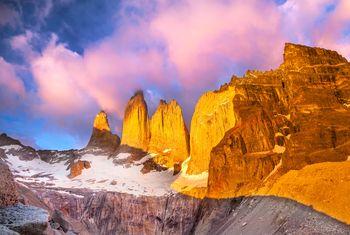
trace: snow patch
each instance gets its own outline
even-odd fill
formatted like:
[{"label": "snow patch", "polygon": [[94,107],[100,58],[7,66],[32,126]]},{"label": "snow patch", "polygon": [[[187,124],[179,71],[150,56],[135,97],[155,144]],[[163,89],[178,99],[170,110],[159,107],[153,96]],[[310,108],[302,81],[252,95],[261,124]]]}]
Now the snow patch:
[{"label": "snow patch", "polygon": [[205,171],[200,174],[193,175],[189,174],[187,174],[188,164],[191,158],[192,157],[188,157],[182,164],[180,175],[178,177],[173,183],[171,186],[173,189],[179,192],[188,191],[194,188],[206,188],[208,183],[208,171]]},{"label": "snow patch", "polygon": [[15,150],[17,151],[23,148],[21,147],[23,146],[17,145],[8,145],[4,146],[0,146],[1,149],[5,150],[5,153],[11,150]]},{"label": "snow patch", "polygon": [[[10,168],[14,175],[15,179],[19,182],[41,185],[54,190],[56,188],[87,188],[96,191],[113,191],[138,195],[162,196],[163,195],[173,193],[170,185],[176,178],[171,170],[158,172],[154,171],[144,174],[140,171],[143,167],[143,163],[153,157],[149,155],[127,166],[123,165],[115,165],[112,158],[108,159],[108,155],[83,154],[80,160],[91,162],[91,168],[82,170],[82,174],[72,179],[67,177],[70,173],[65,161],[49,164],[37,158],[30,161],[23,161],[17,156],[8,154],[8,163]],[[124,159],[130,156],[130,153],[121,153],[117,155],[117,159]]]},{"label": "snow patch", "polygon": [[126,159],[132,155],[129,153],[119,153],[116,157],[116,159],[121,160],[122,160]]}]

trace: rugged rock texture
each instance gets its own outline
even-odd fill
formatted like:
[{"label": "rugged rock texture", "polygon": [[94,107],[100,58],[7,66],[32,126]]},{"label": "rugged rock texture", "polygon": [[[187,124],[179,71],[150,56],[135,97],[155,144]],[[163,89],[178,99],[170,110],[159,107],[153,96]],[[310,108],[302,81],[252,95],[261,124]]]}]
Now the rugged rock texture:
[{"label": "rugged rock texture", "polygon": [[7,227],[10,230],[17,232],[21,234],[32,235],[47,234],[47,232],[49,217],[48,213],[44,210],[36,207],[19,204],[3,208],[0,208],[0,225]]},{"label": "rugged rock texture", "polygon": [[148,151],[152,153],[157,153],[162,156],[163,154],[166,162],[170,162],[171,166],[177,163],[183,162],[189,155],[189,137],[188,133],[183,117],[181,108],[175,100],[170,101],[170,103],[167,103],[163,100],[161,100],[157,109],[153,115],[150,122],[150,128],[151,136]]},{"label": "rugged rock texture", "polygon": [[122,139],[121,144],[130,146],[131,147],[138,148],[146,151],[148,147],[150,137],[148,112],[147,105],[144,99],[143,91],[138,91],[129,101],[126,107],[123,123]]},{"label": "rugged rock texture", "polygon": [[235,94],[233,87],[226,87],[228,88],[217,91],[205,93],[199,100],[195,108],[191,123],[190,140],[190,154],[191,158],[187,172],[189,174],[198,174],[209,169],[210,153],[213,147],[217,145],[224,136],[227,130],[233,128],[236,122],[236,119],[234,111],[233,98]]},{"label": "rugged rock texture", "polygon": [[242,194],[249,195],[249,190],[258,186],[260,181],[269,175],[281,159],[281,155],[273,151],[275,143],[275,131],[274,124],[263,109],[259,106],[249,105],[241,107],[237,103],[237,115],[239,119],[235,127],[227,133],[221,142],[212,151],[212,158],[210,164],[208,185],[209,189],[208,194],[211,197],[222,197],[226,194],[229,196],[237,195],[238,190]]},{"label": "rugged rock texture", "polygon": [[91,137],[87,146],[87,148],[99,148],[105,150],[114,151],[120,144],[120,139],[118,135],[115,135],[111,133],[110,127],[108,121],[107,115],[104,111],[100,111],[96,116],[94,120],[93,127],[93,129]]},{"label": "rugged rock texture", "polygon": [[250,197],[246,198],[242,198],[219,200],[211,200],[205,199],[198,214],[197,222],[192,232],[195,234],[276,234],[348,234],[350,230],[350,226],[343,224],[336,220],[321,213],[316,212],[312,208],[299,204],[294,201],[286,199],[274,197]]},{"label": "rugged rock texture", "polygon": [[[196,215],[201,201],[200,200],[181,195],[180,194],[160,197],[144,196],[138,196],[114,192],[100,192],[92,194],[86,194],[84,198],[72,196],[68,194],[64,195],[53,191],[49,192],[45,190],[38,190],[37,192],[40,198],[44,201],[52,208],[61,212],[65,215],[88,226],[91,234],[184,234],[189,234],[194,224]],[[93,228],[98,229],[93,233]]]},{"label": "rugged rock texture", "polygon": [[234,90],[233,106],[235,117],[238,121],[236,126],[227,132],[222,141],[212,150],[209,172],[209,182],[208,195],[214,197],[229,197],[243,195],[250,191],[254,190],[268,178],[276,173],[282,174],[292,169],[300,169],[306,165],[328,161],[345,161],[350,154],[350,66],[345,59],[333,51],[291,44],[286,44],[283,63],[277,70],[266,72],[250,71],[242,78],[233,78],[230,83],[224,89]]},{"label": "rugged rock texture", "polygon": [[82,174],[83,169],[89,169],[91,167],[90,162],[82,160],[78,160],[78,161],[71,164],[70,169],[70,173],[69,177],[72,178],[73,178]]},{"label": "rugged rock texture", "polygon": [[13,205],[18,202],[18,198],[19,194],[18,194],[16,185],[11,172],[6,164],[0,158],[0,207],[9,206],[9,205]]}]

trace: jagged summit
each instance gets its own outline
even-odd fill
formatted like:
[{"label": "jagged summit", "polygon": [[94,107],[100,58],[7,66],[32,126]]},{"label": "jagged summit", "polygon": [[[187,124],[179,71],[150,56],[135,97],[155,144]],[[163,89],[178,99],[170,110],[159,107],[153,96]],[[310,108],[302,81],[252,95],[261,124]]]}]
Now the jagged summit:
[{"label": "jagged summit", "polygon": [[295,68],[299,68],[307,66],[324,65],[336,65],[345,63],[349,62],[346,59],[335,51],[316,47],[311,47],[303,45],[296,44],[290,43],[286,43],[284,48],[284,52],[283,57],[284,58],[283,67],[290,69]]},{"label": "jagged summit", "polygon": [[149,151],[169,155],[171,156],[167,156],[168,164],[170,160],[170,165],[184,161],[188,157],[189,153],[189,138],[188,131],[185,124],[183,117],[182,110],[176,100],[172,100],[168,103],[164,100],[160,100],[159,105],[156,110],[151,119],[150,124],[150,130],[151,136],[149,146]]},{"label": "jagged summit", "polygon": [[111,133],[107,115],[104,111],[100,111],[95,117],[93,124],[93,129],[91,137],[87,146],[87,148],[99,148],[104,150],[113,151],[120,145],[120,140],[119,136]]},{"label": "jagged summit", "polygon": [[110,131],[110,128],[107,115],[105,111],[101,110],[96,116],[94,120],[93,127],[96,129],[103,131]]},{"label": "jagged summit", "polygon": [[138,148],[143,150],[147,150],[148,145],[150,136],[149,127],[149,123],[148,110],[147,105],[144,98],[143,91],[137,91],[130,99],[126,107],[124,116],[123,123],[122,139],[121,144],[130,146],[131,147]]}]

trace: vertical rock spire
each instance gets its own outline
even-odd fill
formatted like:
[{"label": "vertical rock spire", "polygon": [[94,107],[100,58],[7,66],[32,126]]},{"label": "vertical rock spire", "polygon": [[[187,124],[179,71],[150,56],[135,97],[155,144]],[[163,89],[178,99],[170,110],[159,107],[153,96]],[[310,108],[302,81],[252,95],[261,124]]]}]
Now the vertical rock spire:
[{"label": "vertical rock spire", "polygon": [[107,115],[104,111],[100,111],[96,116],[94,120],[93,127],[93,129],[91,137],[87,146],[89,148],[98,148],[106,150],[114,151],[119,145],[120,143],[120,137],[111,133]]},{"label": "vertical rock spire", "polygon": [[150,128],[151,136],[149,146],[149,151],[159,153],[168,153],[170,156],[172,163],[179,163],[183,161],[188,157],[189,153],[189,137],[188,133],[183,117],[182,110],[178,103],[174,99],[168,103],[162,99],[156,111],[153,115],[150,122]]},{"label": "vertical rock spire", "polygon": [[148,112],[147,105],[144,99],[143,91],[137,91],[133,97],[129,101],[126,107],[124,117],[123,124],[122,139],[121,144],[128,145],[128,146],[138,148],[146,151],[147,150],[150,137]]}]

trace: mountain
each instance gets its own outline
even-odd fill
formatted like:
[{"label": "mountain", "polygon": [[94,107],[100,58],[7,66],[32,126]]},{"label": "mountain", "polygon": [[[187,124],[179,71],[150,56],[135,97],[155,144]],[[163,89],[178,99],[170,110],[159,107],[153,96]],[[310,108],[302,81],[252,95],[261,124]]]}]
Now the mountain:
[{"label": "mountain", "polygon": [[[283,63],[273,71],[247,71],[243,77],[233,77],[229,83],[222,85],[219,90],[204,93],[195,107],[189,137],[180,106],[175,100],[168,102],[161,100],[155,112],[150,119],[142,91],[137,92],[129,101],[125,110],[121,145],[118,137],[111,132],[106,113],[102,111],[95,117],[91,138],[86,148],[62,151],[48,150],[36,150],[4,134],[0,135],[0,204],[0,233],[45,234],[327,234],[348,234],[350,230],[350,176],[350,64],[335,51],[286,43]],[[27,231],[28,226],[34,230]]]},{"label": "mountain", "polygon": [[235,95],[234,91],[229,87],[220,91],[208,92],[201,96],[201,97],[197,103],[195,109],[191,122],[190,141],[190,150],[191,148],[190,156],[191,156],[187,173],[192,174],[199,174],[205,171],[208,171],[210,159],[210,153],[212,148],[217,145],[224,136],[227,130],[231,129],[235,125],[236,121],[233,105],[233,98]]},{"label": "mountain", "polygon": [[148,110],[147,105],[144,99],[143,91],[138,91],[129,101],[126,107],[123,122],[123,127],[121,144],[147,151],[148,146],[150,137],[149,124]]},{"label": "mountain", "polygon": [[112,134],[110,128],[107,115],[104,111],[100,111],[96,116],[94,120],[92,134],[88,143],[87,148],[99,148],[111,151],[115,151],[120,144],[120,139],[118,135]]},{"label": "mountain", "polygon": [[[181,163],[188,157],[189,153],[189,135],[183,118],[182,109],[174,99],[167,104],[165,100],[161,100],[157,109],[153,115],[150,121],[150,134],[151,136],[148,148],[148,151],[156,153],[162,156],[165,163],[170,162],[170,166],[172,166],[176,163]],[[170,158],[170,160],[166,160]]]},{"label": "mountain", "polygon": [[233,101],[234,112],[238,121],[235,127],[226,132],[225,136],[217,146],[211,151],[211,160],[209,166],[209,176],[208,193],[215,197],[237,196],[248,192],[258,187],[271,174],[274,169],[282,173],[291,170],[297,170],[313,163],[345,161],[350,153],[350,114],[348,103],[350,99],[350,64],[336,52],[319,48],[314,48],[292,44],[286,44],[284,54],[284,62],[278,69],[266,72],[250,71],[242,78],[233,78],[228,85],[237,94]]}]

